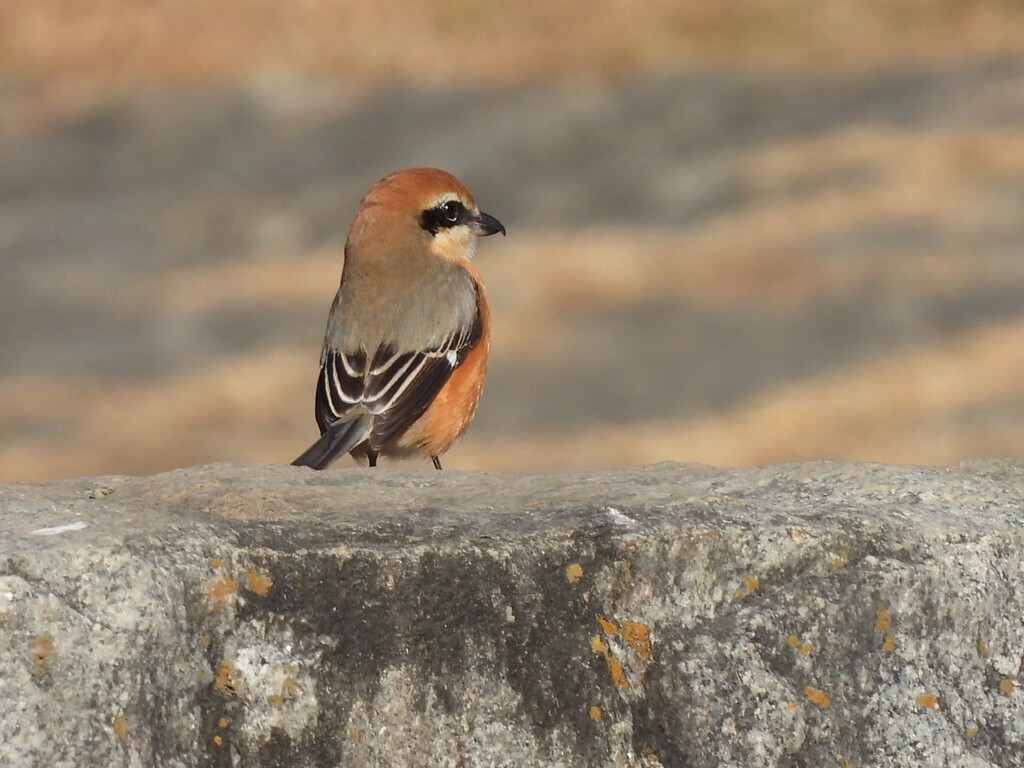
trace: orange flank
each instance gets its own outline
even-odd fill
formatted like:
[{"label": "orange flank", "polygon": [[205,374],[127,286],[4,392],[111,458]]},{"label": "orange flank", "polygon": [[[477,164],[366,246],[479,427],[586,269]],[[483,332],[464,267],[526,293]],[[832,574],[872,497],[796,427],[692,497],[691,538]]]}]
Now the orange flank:
[{"label": "orange flank", "polygon": [[490,312],[480,275],[472,264],[467,263],[462,266],[473,276],[478,292],[478,308],[482,333],[480,340],[453,373],[422,416],[399,441],[402,445],[415,442],[422,444],[430,455],[438,456],[446,452],[457,439],[466,431],[474,416],[480,401],[487,371],[490,339]]}]

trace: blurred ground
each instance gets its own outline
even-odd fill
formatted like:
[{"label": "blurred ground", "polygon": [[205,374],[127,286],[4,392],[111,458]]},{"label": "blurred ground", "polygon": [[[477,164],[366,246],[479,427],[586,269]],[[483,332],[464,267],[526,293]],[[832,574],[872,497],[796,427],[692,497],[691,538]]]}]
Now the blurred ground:
[{"label": "blurred ground", "polygon": [[[108,0],[86,18],[64,2],[4,4],[0,18],[0,482],[108,472],[141,473],[212,460],[288,462],[316,436],[311,400],[323,326],[339,275],[344,234],[359,197],[381,174],[411,164],[437,165],[455,172],[509,229],[509,238],[482,242],[478,257],[496,315],[492,371],[476,425],[446,459],[446,467],[539,472],[674,459],[732,465],[820,458],[928,463],[1024,453],[1024,77],[1023,11],[1017,3],[737,3],[731,11],[679,10],[675,4],[598,4],[565,36],[527,18],[530,5],[441,3],[429,17],[352,7],[343,25],[330,4],[307,3],[293,16],[255,3],[171,4]],[[550,11],[569,25],[575,3]],[[375,23],[389,32],[384,42],[369,39]]]}]

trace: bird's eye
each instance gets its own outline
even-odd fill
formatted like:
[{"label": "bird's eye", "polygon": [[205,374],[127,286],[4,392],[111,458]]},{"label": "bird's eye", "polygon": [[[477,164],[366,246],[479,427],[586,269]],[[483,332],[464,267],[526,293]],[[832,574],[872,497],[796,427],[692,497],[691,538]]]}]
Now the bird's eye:
[{"label": "bird's eye", "polygon": [[448,201],[439,206],[439,210],[444,220],[453,224],[455,224],[458,220],[462,209],[462,205],[456,201]]},{"label": "bird's eye", "polygon": [[422,211],[420,215],[420,226],[435,236],[441,229],[448,229],[468,222],[468,212],[464,204],[458,200],[447,200],[437,204],[430,208]]}]

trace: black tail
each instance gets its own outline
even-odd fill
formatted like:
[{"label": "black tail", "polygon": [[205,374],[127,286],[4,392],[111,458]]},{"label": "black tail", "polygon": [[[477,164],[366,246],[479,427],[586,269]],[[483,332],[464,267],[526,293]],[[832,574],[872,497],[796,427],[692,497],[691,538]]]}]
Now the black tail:
[{"label": "black tail", "polygon": [[345,453],[350,451],[366,439],[370,430],[370,426],[366,418],[357,418],[350,421],[340,423],[331,427],[323,433],[319,440],[291,463],[296,466],[307,466],[317,470],[324,469]]}]

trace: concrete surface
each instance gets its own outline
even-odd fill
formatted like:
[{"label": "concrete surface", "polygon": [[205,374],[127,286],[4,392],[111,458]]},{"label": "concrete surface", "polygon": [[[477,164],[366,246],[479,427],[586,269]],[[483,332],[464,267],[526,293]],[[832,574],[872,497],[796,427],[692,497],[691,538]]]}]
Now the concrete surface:
[{"label": "concrete surface", "polygon": [[0,487],[0,764],[14,766],[645,766],[1017,766],[1024,762],[1024,695],[1018,689],[1024,646],[1024,464],[991,460],[947,469],[822,463],[729,470],[666,463],[604,472],[522,477],[435,471],[308,470],[279,466],[219,464],[145,477],[107,477]]}]

